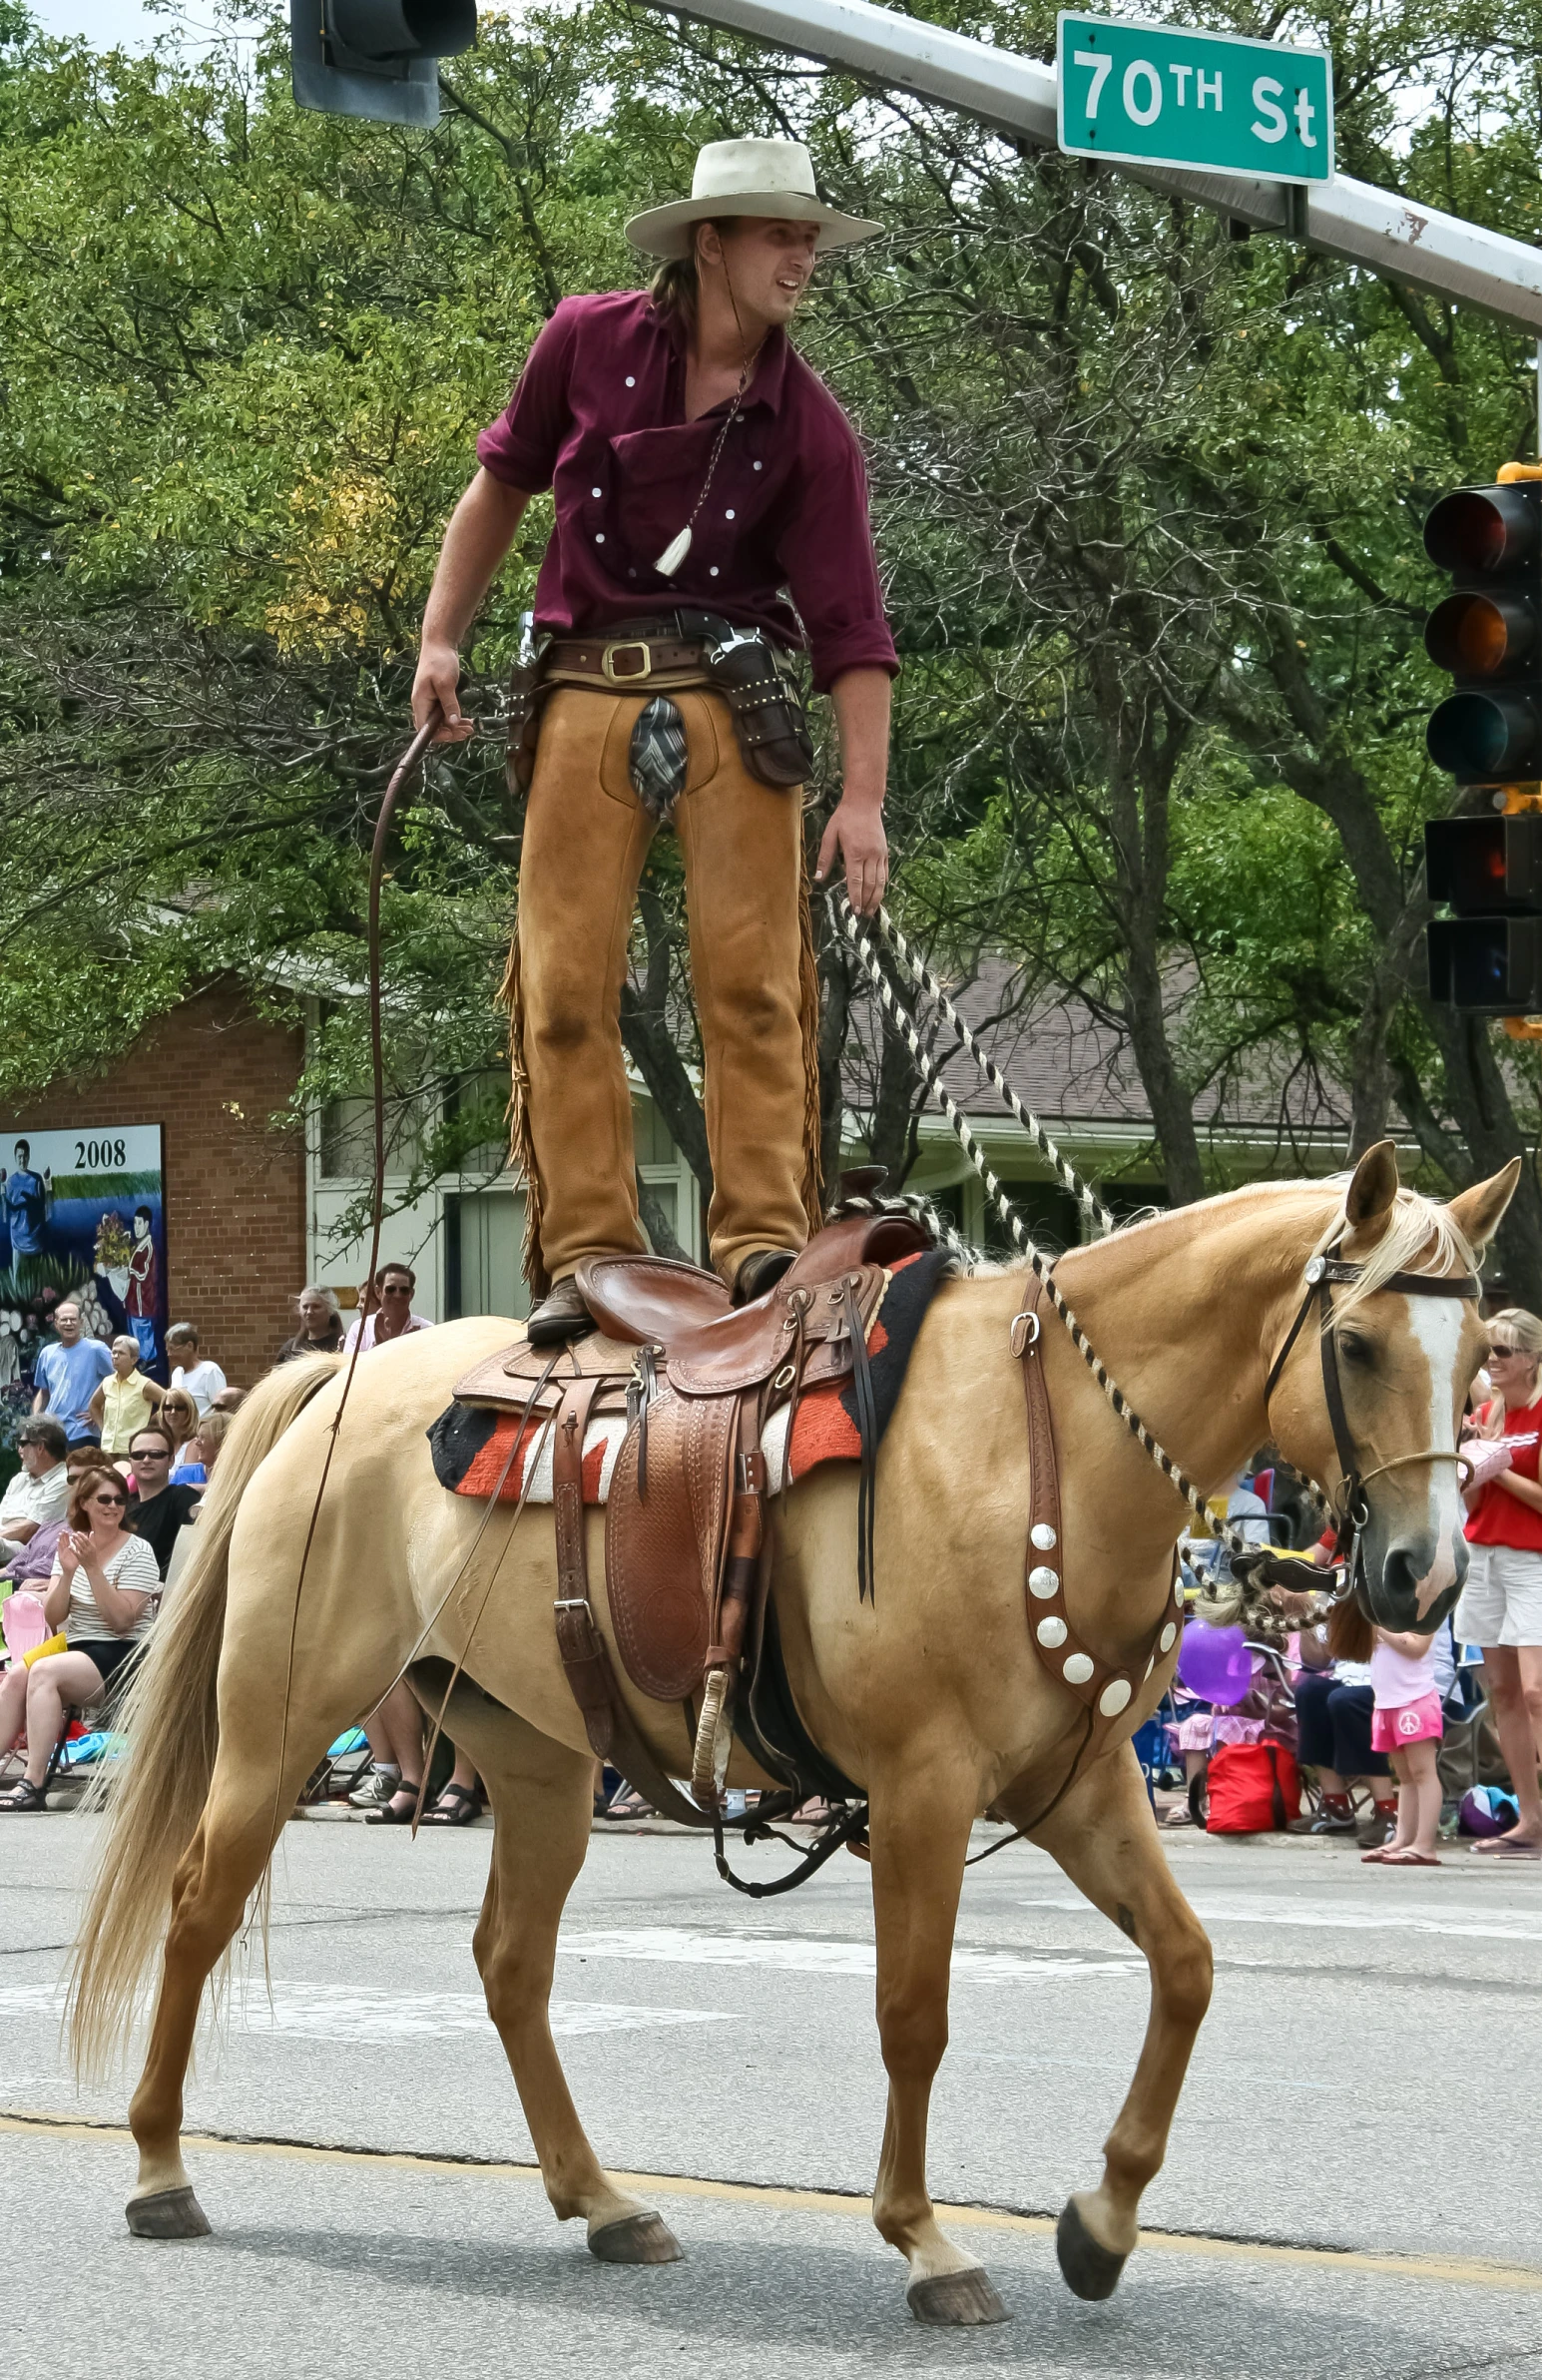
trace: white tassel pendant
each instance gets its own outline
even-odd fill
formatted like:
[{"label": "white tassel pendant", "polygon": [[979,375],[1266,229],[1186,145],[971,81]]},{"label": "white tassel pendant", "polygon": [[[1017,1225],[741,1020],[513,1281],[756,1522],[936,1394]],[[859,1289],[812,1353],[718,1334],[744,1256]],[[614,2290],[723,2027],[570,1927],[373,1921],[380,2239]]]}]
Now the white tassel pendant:
[{"label": "white tassel pendant", "polygon": [[684,563],[692,547],[692,529],[688,524],[670,543],[658,558],[654,566],[658,573],[667,578],[673,577]]}]

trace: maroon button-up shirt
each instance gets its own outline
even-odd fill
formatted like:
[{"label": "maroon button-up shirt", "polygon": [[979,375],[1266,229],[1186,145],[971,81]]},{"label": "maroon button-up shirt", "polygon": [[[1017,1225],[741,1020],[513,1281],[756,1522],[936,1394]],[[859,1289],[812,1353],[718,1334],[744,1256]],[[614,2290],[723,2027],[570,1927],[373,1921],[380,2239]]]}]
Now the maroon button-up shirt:
[{"label": "maroon button-up shirt", "polygon": [[728,404],[688,423],[685,418],[686,335],[677,317],[660,314],[644,293],[569,298],[559,305],[532,348],[508,409],[478,438],[478,459],[493,476],[532,495],[553,488],[556,520],[535,591],[536,622],[548,630],[591,632],[621,619],[679,604],[713,611],[810,654],[818,692],[852,668],[898,669],[873,555],[863,462],[856,436],[838,404],[778,328],[771,331],[694,528],[691,551],[674,580],[664,580],[653,566],[695,508]]}]

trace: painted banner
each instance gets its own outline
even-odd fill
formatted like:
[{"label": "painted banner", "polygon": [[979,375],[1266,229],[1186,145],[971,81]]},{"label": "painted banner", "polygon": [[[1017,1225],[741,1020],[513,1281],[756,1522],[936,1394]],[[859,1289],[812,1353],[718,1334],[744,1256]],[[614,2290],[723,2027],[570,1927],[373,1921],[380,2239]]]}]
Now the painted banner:
[{"label": "painted banner", "polygon": [[23,1132],[0,1144],[0,1445],[10,1444],[31,1400],[33,1359],[51,1334],[51,1314],[67,1298],[80,1306],[85,1334],[107,1342],[122,1334],[138,1339],[141,1368],[166,1382],[167,1274],[161,1125],[102,1127],[86,1124],[71,1129]]}]

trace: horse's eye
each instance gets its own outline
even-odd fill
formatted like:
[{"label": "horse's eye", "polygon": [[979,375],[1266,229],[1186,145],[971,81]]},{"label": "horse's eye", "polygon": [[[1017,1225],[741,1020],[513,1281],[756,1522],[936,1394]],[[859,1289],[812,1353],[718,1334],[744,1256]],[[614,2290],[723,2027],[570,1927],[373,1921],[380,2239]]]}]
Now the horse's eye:
[{"label": "horse's eye", "polygon": [[1373,1341],[1359,1334],[1347,1333],[1340,1336],[1340,1352],[1346,1362],[1365,1368],[1373,1367],[1377,1359],[1377,1350]]}]

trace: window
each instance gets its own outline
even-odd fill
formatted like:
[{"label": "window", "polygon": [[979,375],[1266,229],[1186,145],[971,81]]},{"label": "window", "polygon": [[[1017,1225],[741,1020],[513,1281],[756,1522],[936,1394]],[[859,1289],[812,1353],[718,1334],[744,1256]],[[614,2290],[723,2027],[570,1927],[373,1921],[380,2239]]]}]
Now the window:
[{"label": "window", "polygon": [[445,1201],[447,1320],[476,1315],[499,1315],[522,1321],[529,1313],[530,1300],[521,1265],[527,1201],[523,1191],[490,1190],[447,1197]]}]

